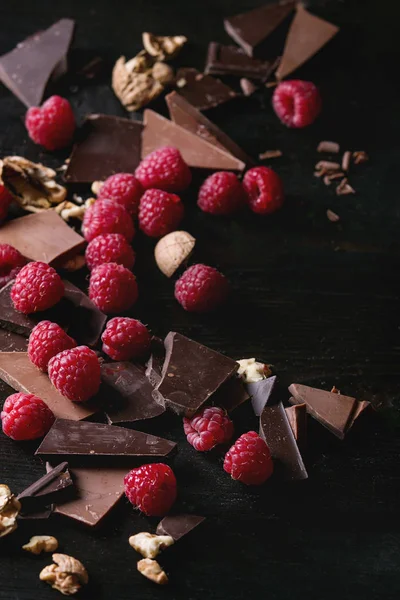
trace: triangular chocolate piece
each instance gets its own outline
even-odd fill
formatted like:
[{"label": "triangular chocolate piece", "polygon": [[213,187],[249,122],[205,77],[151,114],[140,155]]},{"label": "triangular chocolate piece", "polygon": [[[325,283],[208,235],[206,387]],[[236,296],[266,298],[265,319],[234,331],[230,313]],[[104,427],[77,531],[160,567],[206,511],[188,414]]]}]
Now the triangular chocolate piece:
[{"label": "triangular chocolate piece", "polygon": [[288,420],[299,448],[305,448],[306,443],[307,423],[307,408],[306,404],[296,404],[292,406],[285,409]]},{"label": "triangular chocolate piece", "polygon": [[245,387],[241,379],[237,376],[233,376],[220,386],[218,390],[213,395],[210,400],[212,404],[224,409],[228,412],[231,412],[237,408],[245,402],[249,400],[250,396]]},{"label": "triangular chocolate piece", "polygon": [[68,334],[80,344],[91,346],[96,346],[102,333],[108,317],[101,311],[96,306],[84,292],[68,281],[63,280],[65,289],[64,296],[64,300],[72,305],[72,313],[68,328]]},{"label": "triangular chocolate piece", "polygon": [[191,167],[215,170],[237,170],[242,171],[245,167],[245,163],[239,160],[232,155],[162,116],[151,110],[144,110],[144,127],[142,137],[142,158],[159,148],[165,146],[172,146],[178,149],[181,153],[186,163]]},{"label": "triangular chocolate piece", "polygon": [[253,58],[247,55],[242,49],[232,45],[223,45],[216,42],[210,42],[208,49],[206,65],[205,66],[205,73],[212,75],[218,74],[245,77],[252,79],[260,80],[264,82],[268,79],[275,69],[277,65],[276,58],[270,61]]},{"label": "triangular chocolate piece", "polygon": [[179,514],[177,515],[172,515],[164,517],[157,527],[156,531],[157,535],[169,535],[176,541],[178,540],[190,532],[204,521],[205,517],[189,514]]},{"label": "triangular chocolate piece", "polygon": [[278,80],[285,78],[313,56],[338,33],[339,27],[312,14],[307,11],[302,4],[297,4],[296,13],[289,30],[281,60],[275,75]]},{"label": "triangular chocolate piece", "polygon": [[189,102],[199,110],[206,110],[220,105],[238,96],[237,93],[231,88],[218,79],[211,76],[201,73],[197,70],[192,68],[182,68],[178,70],[176,77],[177,86],[181,95]]},{"label": "triangular chocolate piece", "polygon": [[272,376],[265,379],[259,381],[246,384],[247,389],[251,397],[251,401],[254,412],[256,416],[260,416],[264,410],[265,406],[269,404],[273,393],[277,378],[276,376]]},{"label": "triangular chocolate piece", "polygon": [[32,484],[19,494],[17,498],[21,503],[23,512],[42,509],[54,502],[61,501],[67,489],[68,493],[70,488],[74,485],[69,471],[67,462],[61,462],[58,466],[51,470]]}]

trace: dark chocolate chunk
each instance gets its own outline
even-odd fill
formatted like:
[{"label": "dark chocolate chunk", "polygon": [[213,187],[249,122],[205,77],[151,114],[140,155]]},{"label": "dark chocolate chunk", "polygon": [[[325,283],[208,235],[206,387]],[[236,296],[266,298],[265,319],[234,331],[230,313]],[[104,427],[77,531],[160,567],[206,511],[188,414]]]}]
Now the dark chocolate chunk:
[{"label": "dark chocolate chunk", "polygon": [[165,516],[158,525],[156,531],[157,535],[169,535],[176,541],[177,541],[190,532],[204,521],[206,517],[188,514],[177,514],[179,515]]},{"label": "dark chocolate chunk", "polygon": [[254,83],[247,78],[241,78],[240,81],[240,86],[245,97],[246,96],[247,97],[252,95],[258,88]]},{"label": "dark chocolate chunk", "polygon": [[[0,352],[26,352],[28,344],[28,340],[24,337],[13,332],[0,329]],[[0,303],[0,318],[2,313],[1,302]]]},{"label": "dark chocolate chunk", "polygon": [[165,403],[165,406],[177,413],[187,416],[191,416],[206,402],[219,387],[237,371],[238,367],[237,362],[176,332],[170,332],[165,339],[166,355],[162,373],[162,378],[153,393],[156,400]]},{"label": "dark chocolate chunk", "polygon": [[283,478],[289,480],[300,480],[307,479],[308,475],[291,428],[283,405],[281,403],[274,405],[265,407],[260,418],[260,434],[268,445],[273,459],[275,472]]},{"label": "dark chocolate chunk", "polygon": [[251,401],[254,412],[256,416],[260,416],[264,409],[264,407],[271,403],[271,401],[275,385],[277,380],[276,376],[272,376],[265,379],[255,382],[246,384],[247,390],[251,397]]},{"label": "dark chocolate chunk", "polygon": [[25,513],[20,512],[18,516],[18,520],[45,520],[49,518],[52,514],[54,511],[54,505],[52,505],[48,508],[43,508],[45,509],[37,511],[33,512]]},{"label": "dark chocolate chunk", "polygon": [[245,387],[241,379],[235,376],[233,376],[220,386],[210,399],[213,405],[223,408],[228,412],[230,412],[248,400],[249,400],[250,396]]},{"label": "dark chocolate chunk", "polygon": [[153,335],[151,342],[151,354],[149,359],[146,364],[146,369],[145,373],[151,385],[154,387],[161,381],[162,375],[162,368],[164,363],[165,357],[165,349],[163,341],[159,338]]},{"label": "dark chocolate chunk", "polygon": [[69,471],[67,462],[62,462],[47,473],[19,494],[17,498],[21,503],[23,512],[36,512],[55,502],[60,502],[65,496],[65,492],[74,485]]},{"label": "dark chocolate chunk", "polygon": [[192,68],[182,68],[178,70],[176,78],[179,94],[183,96],[189,103],[199,110],[206,110],[220,105],[238,96],[237,93],[231,88],[218,79],[202,73]]},{"label": "dark chocolate chunk", "polygon": [[80,133],[80,139],[73,149],[65,176],[66,181],[74,183],[90,183],[97,180],[103,180],[116,173],[121,172],[134,173],[141,159],[141,136],[143,127],[141,122],[108,115],[94,114],[87,117]]},{"label": "dark chocolate chunk", "polygon": [[294,404],[294,406],[289,407],[285,409],[287,417],[297,443],[300,449],[304,449],[306,445],[307,429],[307,409],[306,404]]},{"label": "dark chocolate chunk", "polygon": [[219,74],[226,75],[231,75],[264,81],[268,79],[276,66],[276,60],[270,61],[259,60],[248,56],[242,49],[235,46],[225,46],[215,42],[211,42],[208,49],[207,60],[205,68],[205,73],[211,75]]}]

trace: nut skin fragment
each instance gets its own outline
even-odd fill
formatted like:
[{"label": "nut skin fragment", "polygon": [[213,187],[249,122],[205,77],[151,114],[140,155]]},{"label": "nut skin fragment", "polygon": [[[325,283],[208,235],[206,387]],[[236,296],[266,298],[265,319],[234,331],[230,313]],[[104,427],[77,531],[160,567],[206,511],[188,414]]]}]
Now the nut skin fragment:
[{"label": "nut skin fragment", "polygon": [[366,162],[370,159],[365,151],[354,151],[352,155],[354,164],[358,165],[359,164]]},{"label": "nut skin fragment", "polygon": [[194,248],[196,242],[195,238],[185,231],[175,231],[168,234],[159,240],[155,248],[155,259],[157,265],[164,275],[171,277],[182,264],[188,259]]},{"label": "nut skin fragment", "polygon": [[17,527],[17,517],[21,509],[21,503],[14,497],[7,485],[0,485],[0,538],[12,533]]},{"label": "nut skin fragment", "polygon": [[33,554],[38,555],[44,552],[54,552],[58,547],[58,541],[55,537],[46,535],[36,536],[31,537],[29,542],[21,547],[23,549]]},{"label": "nut skin fragment", "polygon": [[164,88],[162,84],[154,79],[151,68],[143,72],[138,71],[137,68],[143,68],[137,66],[137,62],[126,61],[125,57],[121,56],[114,65],[112,76],[112,87],[116,95],[124,106],[129,111],[135,111],[146,105],[153,99],[160,95]]},{"label": "nut skin fragment", "polygon": [[143,45],[148,54],[162,61],[174,58],[180,51],[188,39],[184,36],[156,36],[153,34],[145,31],[142,35],[142,39]]},{"label": "nut skin fragment", "polygon": [[40,580],[47,582],[55,589],[66,595],[74,595],[80,590],[81,586],[88,583],[88,575],[86,570],[80,561],[68,555],[56,553],[52,557],[55,564],[47,565],[41,572],[39,576]]},{"label": "nut skin fragment", "polygon": [[170,546],[174,543],[174,539],[170,536],[166,535],[156,535],[146,532],[142,532],[129,537],[129,543],[133,549],[146,558],[153,559],[165,548]]},{"label": "nut skin fragment", "polygon": [[240,376],[245,383],[255,383],[269,377],[272,373],[268,365],[256,361],[255,358],[251,358],[245,359],[238,360],[239,368],[237,372],[238,376]]},{"label": "nut skin fragment", "polygon": [[168,583],[168,578],[166,574],[162,569],[158,562],[152,559],[144,558],[138,562],[137,567],[138,571],[144,576],[154,582],[160,585],[164,585]]}]

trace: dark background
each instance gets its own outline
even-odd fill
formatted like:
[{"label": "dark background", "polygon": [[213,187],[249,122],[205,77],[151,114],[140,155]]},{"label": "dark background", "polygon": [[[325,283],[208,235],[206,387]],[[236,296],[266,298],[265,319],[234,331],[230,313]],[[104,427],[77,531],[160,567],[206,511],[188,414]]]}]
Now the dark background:
[{"label": "dark background", "polygon": [[[179,482],[179,508],[207,516],[206,525],[159,558],[170,574],[171,586],[162,590],[136,573],[137,555],[126,542],[131,533],[153,529],[156,523],[135,514],[125,501],[96,532],[61,517],[44,522],[22,523],[16,533],[0,542],[0,597],[9,600],[52,599],[59,594],[38,580],[39,570],[51,561],[49,556],[33,557],[19,549],[33,534],[55,534],[63,551],[84,561],[92,582],[82,597],[115,600],[164,598],[192,600],[266,597],[272,599],[399,598],[400,529],[398,516],[399,442],[399,233],[400,215],[398,187],[400,145],[399,86],[398,82],[400,9],[397,1],[310,1],[314,11],[343,27],[339,36],[295,75],[319,85],[325,105],[317,124],[300,131],[285,130],[270,109],[271,90],[264,90],[248,100],[230,102],[209,115],[254,157],[265,150],[280,148],[285,156],[270,163],[284,179],[287,200],[284,209],[268,219],[251,214],[221,220],[200,212],[195,204],[197,177],[189,195],[184,227],[198,238],[195,259],[217,266],[232,280],[233,292],[229,306],[212,316],[186,314],[173,299],[173,284],[160,274],[152,261],[153,242],[138,235],[134,242],[138,255],[136,272],[142,297],[134,313],[161,336],[173,328],[236,358],[255,356],[273,364],[284,388],[293,381],[330,388],[334,384],[344,393],[373,401],[379,413],[359,424],[343,443],[311,421],[306,461],[310,480],[291,486],[272,481],[260,489],[250,489],[232,481],[222,470],[222,456],[201,455],[184,442],[179,418],[159,430],[182,444],[174,465]],[[202,68],[209,40],[230,42],[221,22],[224,17],[261,4],[256,0],[155,1],[31,2],[0,3],[0,53],[8,51],[23,38],[65,16],[78,20],[72,55],[72,74],[58,90],[70,99],[79,118],[91,112],[125,115],[109,86],[111,64],[122,54],[132,57],[141,47],[141,31],[187,35],[190,41],[175,64]],[[339,197],[313,176],[317,143],[324,138],[339,141],[342,149],[367,150],[371,162],[353,169],[350,180],[358,195]],[[64,156],[44,155],[28,140],[23,124],[24,107],[7,89],[0,87],[0,154],[17,154],[58,167]],[[1,480],[18,493],[44,471],[26,448],[2,437],[0,441]],[[103,77],[91,83],[81,81],[74,72],[89,57],[99,55],[107,61]],[[248,407],[233,415],[238,433],[258,426]],[[325,215],[328,207],[341,215],[340,223],[330,223]],[[165,112],[163,100],[150,107]]]}]

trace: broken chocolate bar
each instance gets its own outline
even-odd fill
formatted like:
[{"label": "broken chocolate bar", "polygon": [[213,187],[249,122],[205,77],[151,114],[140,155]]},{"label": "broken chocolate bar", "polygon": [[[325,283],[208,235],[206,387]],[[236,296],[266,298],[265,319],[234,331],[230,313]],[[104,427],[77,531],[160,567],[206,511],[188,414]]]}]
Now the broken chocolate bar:
[{"label": "broken chocolate bar", "polygon": [[[13,332],[0,329],[0,352],[27,352],[28,341],[26,338]],[[0,317],[1,315],[1,302],[0,300]]]},{"label": "broken chocolate bar", "polygon": [[55,502],[60,502],[64,496],[66,491],[74,485],[69,471],[67,462],[62,462],[32,484],[18,495],[17,499],[21,502],[23,512],[35,512]]},{"label": "broken chocolate bar", "polygon": [[186,535],[203,522],[206,518],[201,516],[188,514],[177,514],[179,515],[165,516],[158,525],[156,531],[157,535],[169,535],[176,541]]},{"label": "broken chocolate bar", "polygon": [[154,387],[161,381],[162,375],[162,368],[164,363],[165,357],[165,349],[163,341],[159,338],[153,335],[151,342],[151,354],[149,359],[146,364],[146,369],[145,373],[151,385]]},{"label": "broken chocolate bar", "polygon": [[265,379],[255,382],[246,384],[247,389],[251,397],[251,401],[254,412],[256,416],[260,416],[266,406],[270,404],[275,385],[277,380],[276,376],[272,376]]},{"label": "broken chocolate bar", "polygon": [[241,77],[247,77],[265,82],[269,77],[277,66],[276,59],[272,61],[266,61],[253,58],[248,56],[242,49],[235,46],[225,46],[215,42],[211,42],[208,49],[207,60],[205,68],[205,73],[211,75],[219,74],[226,75],[233,75]]},{"label": "broken chocolate bar", "polygon": [[228,412],[231,412],[248,400],[249,400],[250,396],[245,387],[241,379],[235,376],[233,376],[220,386],[216,392],[213,395],[210,400],[213,405],[223,408]]},{"label": "broken chocolate bar", "polygon": [[300,449],[304,449],[306,445],[307,425],[307,409],[306,404],[294,404],[294,406],[289,407],[285,409],[286,414],[290,425],[297,443]]},{"label": "broken chocolate bar", "polygon": [[189,103],[199,110],[203,111],[220,105],[238,96],[237,93],[231,88],[218,79],[202,73],[192,68],[182,68],[178,70],[176,78],[179,94],[183,96]]}]

